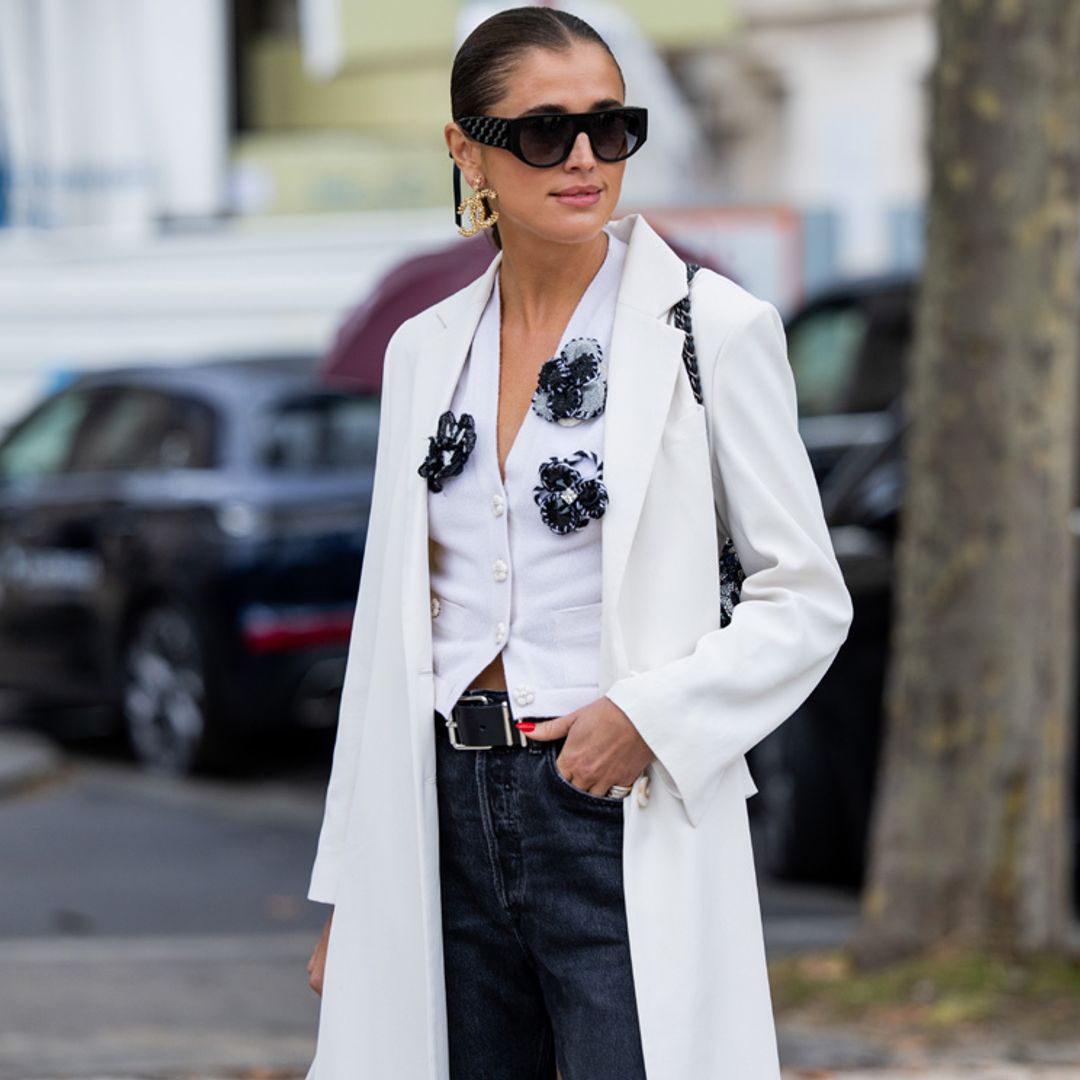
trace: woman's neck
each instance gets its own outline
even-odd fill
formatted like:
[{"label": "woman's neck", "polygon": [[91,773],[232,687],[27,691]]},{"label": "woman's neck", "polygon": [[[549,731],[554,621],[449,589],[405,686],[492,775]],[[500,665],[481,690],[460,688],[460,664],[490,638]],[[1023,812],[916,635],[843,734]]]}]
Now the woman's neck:
[{"label": "woman's neck", "polygon": [[523,327],[526,332],[555,324],[563,325],[606,258],[609,241],[607,233],[602,231],[591,241],[581,244],[555,244],[543,242],[525,245],[512,243],[504,247],[500,270],[500,295],[503,322],[511,321]]}]

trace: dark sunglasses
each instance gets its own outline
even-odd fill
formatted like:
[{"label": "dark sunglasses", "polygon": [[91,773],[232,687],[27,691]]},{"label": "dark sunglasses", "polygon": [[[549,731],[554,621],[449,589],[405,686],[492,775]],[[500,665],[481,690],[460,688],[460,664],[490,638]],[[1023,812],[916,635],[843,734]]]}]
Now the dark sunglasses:
[{"label": "dark sunglasses", "polygon": [[540,168],[552,167],[563,162],[569,157],[578,134],[583,131],[587,133],[594,155],[604,162],[620,162],[635,153],[647,139],[647,109],[643,107],[620,107],[584,113],[537,113],[514,118],[483,116],[458,117],[456,121],[467,136],[483,144],[508,150],[527,165]]}]

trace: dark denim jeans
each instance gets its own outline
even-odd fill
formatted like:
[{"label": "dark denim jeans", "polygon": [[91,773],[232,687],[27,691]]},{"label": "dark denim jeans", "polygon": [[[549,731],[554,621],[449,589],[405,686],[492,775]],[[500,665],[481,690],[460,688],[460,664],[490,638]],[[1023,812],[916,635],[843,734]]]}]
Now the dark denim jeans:
[{"label": "dark denim jeans", "polygon": [[623,804],[620,798],[594,795],[573,786],[556,771],[555,760],[565,740],[483,750],[453,749],[442,719],[436,713],[437,780],[440,827],[440,871],[451,1080],[554,1080],[556,1063],[563,1080],[644,1080],[645,1073],[631,969],[622,878]]}]

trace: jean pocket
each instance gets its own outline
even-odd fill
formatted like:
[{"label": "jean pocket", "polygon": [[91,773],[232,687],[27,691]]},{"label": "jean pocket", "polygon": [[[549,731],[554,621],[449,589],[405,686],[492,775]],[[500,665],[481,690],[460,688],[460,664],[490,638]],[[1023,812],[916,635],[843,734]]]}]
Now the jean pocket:
[{"label": "jean pocket", "polygon": [[556,763],[556,759],[563,745],[561,741],[547,743],[546,759],[548,768],[554,780],[559,787],[571,793],[580,799],[592,804],[616,809],[620,808],[626,796],[598,795],[575,785],[560,773]]}]

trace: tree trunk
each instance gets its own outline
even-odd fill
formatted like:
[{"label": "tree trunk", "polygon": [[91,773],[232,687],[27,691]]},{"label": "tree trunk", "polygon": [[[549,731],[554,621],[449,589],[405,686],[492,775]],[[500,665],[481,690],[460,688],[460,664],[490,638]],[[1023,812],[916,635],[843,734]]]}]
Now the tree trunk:
[{"label": "tree trunk", "polygon": [[916,337],[905,403],[911,421],[905,439],[908,482],[899,538],[893,651],[886,689],[886,733],[862,916],[852,947],[862,962],[882,961],[945,941],[999,951],[1024,952],[1060,946],[1069,924],[1068,779],[1073,727],[1074,575],[1070,518],[1074,493],[1080,197],[1080,0],[939,0],[939,55],[934,74],[927,254],[918,303]]}]

